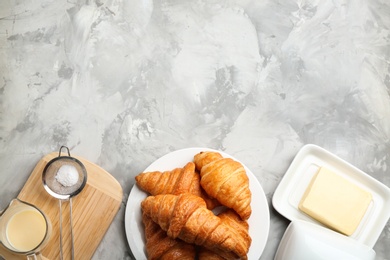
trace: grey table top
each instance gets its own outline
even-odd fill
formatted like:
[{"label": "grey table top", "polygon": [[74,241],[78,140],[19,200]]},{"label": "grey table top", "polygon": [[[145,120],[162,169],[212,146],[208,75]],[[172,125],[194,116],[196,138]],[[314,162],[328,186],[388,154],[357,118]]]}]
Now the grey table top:
[{"label": "grey table top", "polygon": [[[261,259],[272,259],[289,221],[274,210],[271,201],[273,194],[295,155],[304,144],[317,144],[349,162],[384,184],[390,186],[389,170],[390,156],[390,4],[385,1],[257,1],[253,0],[237,1],[159,1],[113,0],[79,1],[65,0],[15,1],[0,1],[0,183],[0,208],[4,207],[20,190],[38,160],[45,154],[57,150],[62,144],[70,147],[72,154],[81,156],[103,167],[119,181],[124,191],[123,205],[95,254],[94,259],[132,259],[124,228],[125,207],[135,176],[155,160],[169,152],[188,147],[207,147],[221,150],[239,159],[249,167],[261,184],[268,200],[271,217],[270,233]],[[387,223],[374,248],[379,260],[390,256],[390,227]]]}]

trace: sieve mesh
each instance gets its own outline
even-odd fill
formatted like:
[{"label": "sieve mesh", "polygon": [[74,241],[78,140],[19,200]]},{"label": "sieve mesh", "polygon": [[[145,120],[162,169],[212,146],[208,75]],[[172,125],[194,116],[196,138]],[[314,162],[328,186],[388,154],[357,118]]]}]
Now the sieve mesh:
[{"label": "sieve mesh", "polygon": [[[57,198],[64,199],[75,196],[82,190],[85,185],[86,179],[86,171],[83,165],[76,159],[72,157],[61,156],[54,159],[48,163],[44,171],[43,180],[45,187],[51,195]],[[68,165],[72,166],[77,170],[78,176],[78,182],[71,186],[64,186],[56,179],[57,171],[64,165]]]}]

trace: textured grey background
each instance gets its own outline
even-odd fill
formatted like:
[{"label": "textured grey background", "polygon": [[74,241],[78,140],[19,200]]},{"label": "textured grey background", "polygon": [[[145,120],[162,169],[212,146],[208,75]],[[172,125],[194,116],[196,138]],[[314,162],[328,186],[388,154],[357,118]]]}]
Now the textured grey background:
[{"label": "textured grey background", "polygon": [[[124,232],[124,210],[135,176],[156,159],[168,152],[187,147],[206,147],[223,150],[245,163],[258,178],[270,202],[274,191],[296,153],[304,144],[314,143],[334,153],[389,186],[390,86],[390,4],[387,0],[356,1],[280,0],[207,1],[99,0],[92,1],[58,0],[24,1],[1,0],[0,6],[0,209],[17,195],[38,160],[45,154],[56,150],[64,144],[71,148],[71,153],[86,158],[107,170],[121,183],[125,194],[121,209],[96,253],[93,259],[130,259],[131,255]],[[270,235],[262,259],[272,259],[288,222],[274,211],[270,203],[271,217]],[[389,259],[390,228],[388,223],[375,247],[379,259]]]}]

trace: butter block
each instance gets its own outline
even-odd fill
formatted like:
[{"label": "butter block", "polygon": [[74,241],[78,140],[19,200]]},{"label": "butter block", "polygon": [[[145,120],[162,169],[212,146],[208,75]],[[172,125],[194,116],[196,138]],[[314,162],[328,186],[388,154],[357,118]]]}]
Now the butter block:
[{"label": "butter block", "polygon": [[310,184],[306,190],[298,206],[300,210],[325,225],[332,229],[348,236],[352,235],[359,225],[371,202],[372,198],[371,193],[363,189],[341,176],[326,168],[321,167],[317,173],[312,179]]}]

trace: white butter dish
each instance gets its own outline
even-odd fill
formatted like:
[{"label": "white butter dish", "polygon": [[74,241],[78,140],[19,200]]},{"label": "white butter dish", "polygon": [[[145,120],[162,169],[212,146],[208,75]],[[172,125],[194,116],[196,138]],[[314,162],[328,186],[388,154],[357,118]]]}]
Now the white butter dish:
[{"label": "white butter dish", "polygon": [[349,238],[353,239],[372,248],[375,244],[390,217],[390,189],[382,183],[342,159],[322,148],[316,145],[308,144],[301,148],[295,157],[283,178],[276,189],[272,199],[273,206],[279,213],[291,221],[302,220],[310,222],[320,226],[324,225],[300,211],[298,205],[312,178],[316,174],[320,167],[325,167],[341,176],[372,194],[372,200],[365,214],[358,227],[355,231]]},{"label": "white butter dish", "polygon": [[355,260],[374,260],[376,255],[374,250],[368,246],[360,243],[353,239],[324,227],[305,221],[298,220],[296,221],[292,221],[286,230],[278,247],[274,260],[327,260],[332,259]]}]

